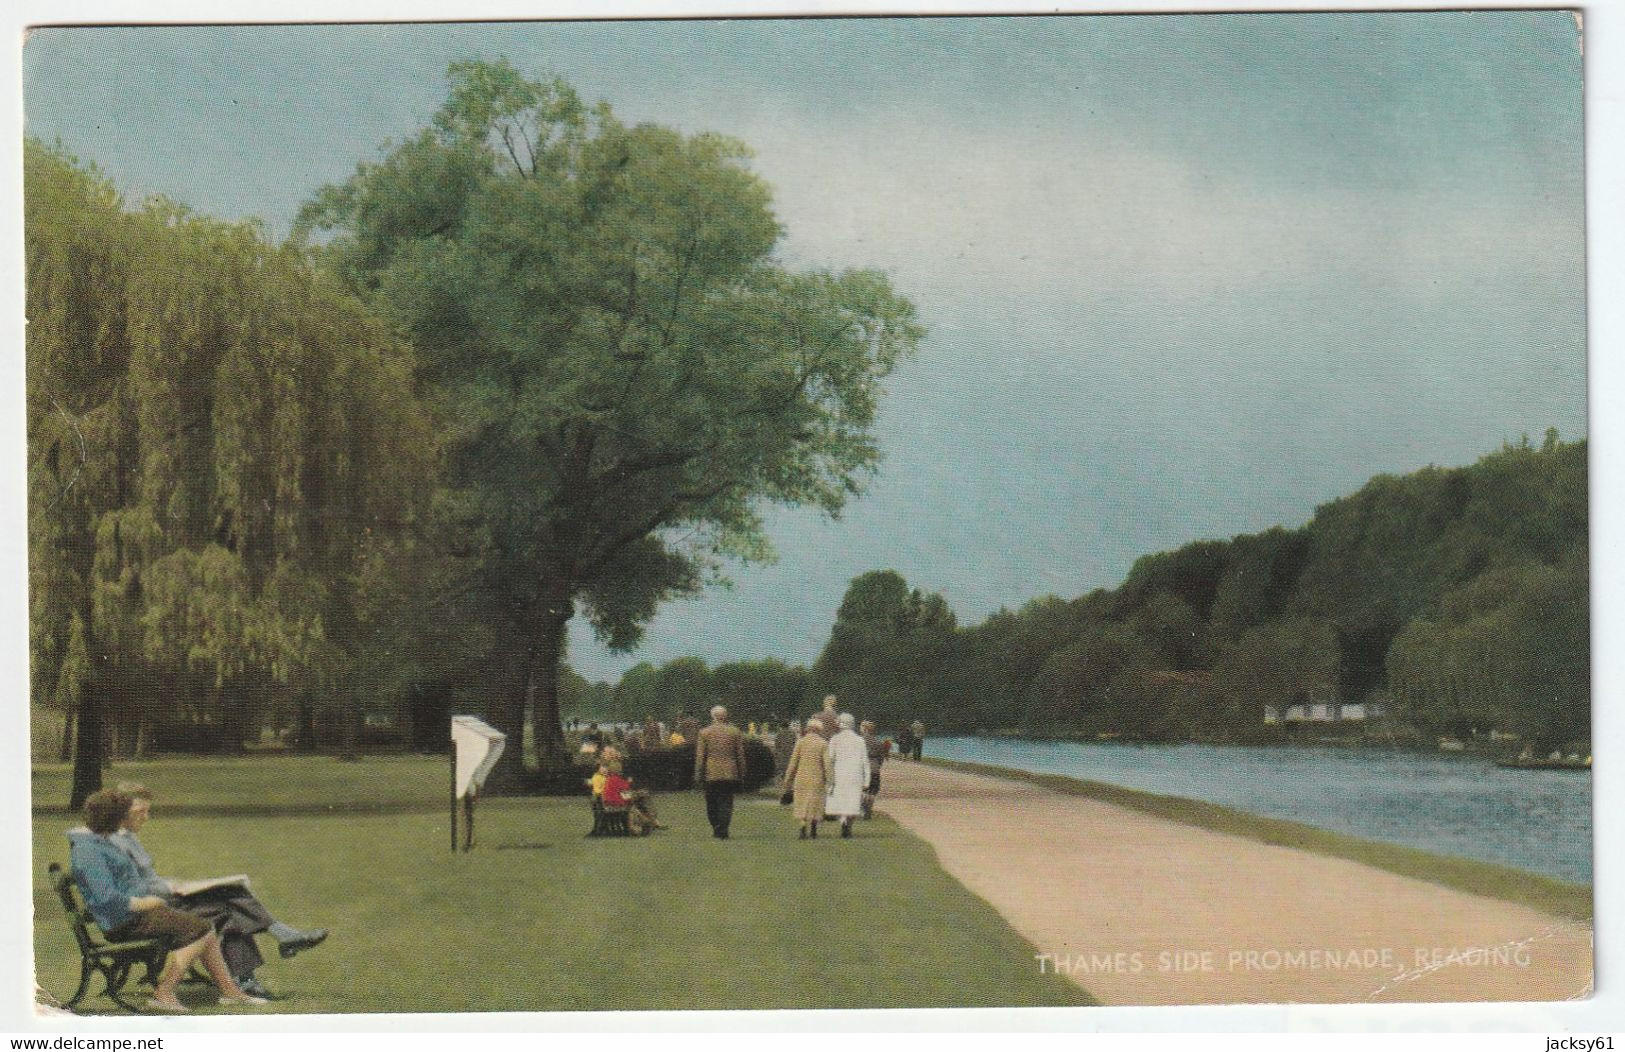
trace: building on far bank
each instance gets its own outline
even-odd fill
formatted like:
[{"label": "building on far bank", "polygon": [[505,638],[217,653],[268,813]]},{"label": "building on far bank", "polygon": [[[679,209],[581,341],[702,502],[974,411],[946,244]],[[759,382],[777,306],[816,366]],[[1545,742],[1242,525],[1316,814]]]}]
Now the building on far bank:
[{"label": "building on far bank", "polygon": [[1267,725],[1302,723],[1334,723],[1356,721],[1379,718],[1384,714],[1385,706],[1382,701],[1374,698],[1356,702],[1344,702],[1331,697],[1316,697],[1290,704],[1284,707],[1268,704],[1263,707],[1263,722]]}]

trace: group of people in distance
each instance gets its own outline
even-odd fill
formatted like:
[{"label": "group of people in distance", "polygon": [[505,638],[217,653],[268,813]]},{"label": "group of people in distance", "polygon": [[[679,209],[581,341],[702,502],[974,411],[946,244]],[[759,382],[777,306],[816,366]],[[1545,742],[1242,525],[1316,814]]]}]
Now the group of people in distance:
[{"label": "group of people in distance", "polygon": [[865,720],[855,732],[853,715],[838,712],[836,696],[825,696],[822,711],[807,720],[789,755],[783,774],[784,802],[792,803],[800,839],[817,839],[820,821],[839,820],[843,839],[851,837],[854,819],[872,817],[873,807],[880,790],[881,770],[892,744],[876,735],[874,722]]},{"label": "group of people in distance", "polygon": [[[783,803],[792,804],[801,839],[816,839],[820,822],[839,821],[842,837],[852,837],[854,819],[871,817],[880,788],[881,770],[893,743],[876,735],[874,723],[864,720],[859,734],[852,714],[838,712],[836,696],[825,697],[822,710],[807,721],[798,740],[788,726],[775,742],[775,753],[781,743],[789,748],[782,767]],[[735,798],[747,779],[746,734],[729,722],[727,709],[719,704],[711,709],[712,722],[703,728],[680,727],[672,733],[695,741],[694,782],[704,793],[707,819],[715,839],[729,839]],[[594,797],[595,832],[602,828],[598,817],[604,807],[627,809],[629,831],[638,836],[661,826],[654,816],[652,799],[646,790],[633,790],[621,770],[621,755],[614,746],[598,746],[599,768],[588,782]],[[645,742],[664,740],[663,727],[646,728],[636,736]],[[917,723],[909,730],[916,759],[925,728]]]},{"label": "group of people in distance", "polygon": [[156,939],[169,952],[148,1006],[171,1014],[188,1011],[176,996],[178,984],[193,963],[200,960],[217,987],[221,1005],[263,1006],[271,997],[254,974],[263,961],[253,937],[265,932],[278,942],[281,956],[289,958],[326,940],[327,929],[298,930],[274,918],[241,880],[219,882],[188,895],[184,885],[158,876],[152,858],[137,836],[151,815],[152,794],[142,785],[122,782],[119,787],[90,794],[83,807],[86,826],[68,830],[72,874],[87,908],[110,942]]}]

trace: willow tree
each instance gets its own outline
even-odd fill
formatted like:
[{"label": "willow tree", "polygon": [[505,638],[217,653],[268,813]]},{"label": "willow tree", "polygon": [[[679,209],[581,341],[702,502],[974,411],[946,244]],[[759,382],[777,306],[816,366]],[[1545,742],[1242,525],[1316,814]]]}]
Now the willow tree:
[{"label": "willow tree", "polygon": [[336,697],[350,688],[346,673],[362,640],[354,595],[372,535],[396,533],[411,516],[434,450],[413,399],[402,344],[293,248],[270,246],[253,224],[221,224],[159,200],[130,213],[104,178],[61,153],[31,142],[26,150],[27,336],[31,618],[35,701],[57,699],[77,719],[74,803],[99,783],[104,735],[111,726],[132,727],[137,740],[159,708],[191,703],[228,745],[240,745],[273,686]]},{"label": "willow tree", "polygon": [[879,459],[871,431],[883,379],[920,337],[912,306],[876,271],[790,271],[773,256],[782,231],[743,145],[723,137],[620,122],[605,103],[588,107],[564,81],[527,79],[505,62],[453,64],[449,97],[430,126],[345,182],[322,191],[301,214],[305,229],[329,231],[332,265],[401,326],[418,350],[418,375],[450,436],[449,482],[461,506],[470,550],[504,611],[502,657],[487,715],[510,733],[518,731],[533,688],[539,752],[556,756],[563,743],[556,690],[569,622],[581,610],[610,648],[631,649],[662,601],[700,590],[728,560],[772,557],[761,516],[763,504],[810,505],[836,515]]}]

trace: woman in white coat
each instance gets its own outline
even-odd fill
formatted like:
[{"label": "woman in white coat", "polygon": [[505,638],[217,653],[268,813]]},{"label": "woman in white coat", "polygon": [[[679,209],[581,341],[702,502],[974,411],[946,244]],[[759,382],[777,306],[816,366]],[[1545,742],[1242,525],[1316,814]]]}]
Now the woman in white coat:
[{"label": "woman in white coat", "polygon": [[829,781],[825,805],[825,817],[840,818],[842,838],[852,837],[852,822],[862,811],[862,795],[871,778],[866,744],[863,738],[853,730],[855,720],[851,714],[843,713],[838,718],[839,730],[830,740],[826,748],[826,757]]}]

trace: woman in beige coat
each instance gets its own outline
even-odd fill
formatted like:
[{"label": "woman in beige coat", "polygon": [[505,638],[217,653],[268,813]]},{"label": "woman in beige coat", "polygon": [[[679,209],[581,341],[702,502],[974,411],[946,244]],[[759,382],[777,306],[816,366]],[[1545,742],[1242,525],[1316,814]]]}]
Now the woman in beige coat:
[{"label": "woman in beige coat", "polygon": [[793,790],[795,816],[800,822],[799,839],[816,838],[818,825],[824,814],[826,786],[829,771],[824,737],[818,733],[817,721],[810,719],[792,754],[785,772],[784,785]]}]

